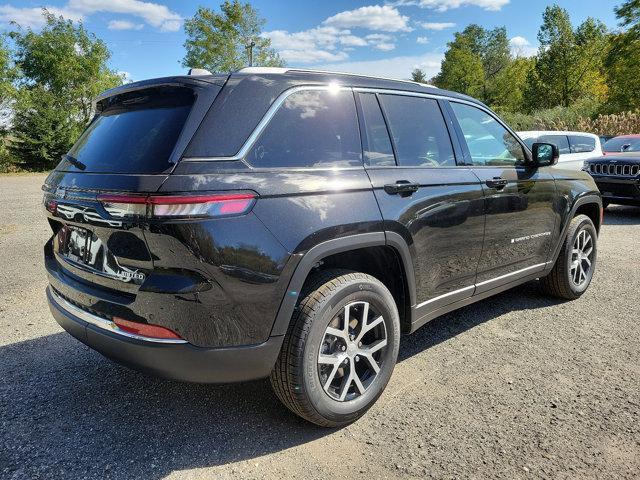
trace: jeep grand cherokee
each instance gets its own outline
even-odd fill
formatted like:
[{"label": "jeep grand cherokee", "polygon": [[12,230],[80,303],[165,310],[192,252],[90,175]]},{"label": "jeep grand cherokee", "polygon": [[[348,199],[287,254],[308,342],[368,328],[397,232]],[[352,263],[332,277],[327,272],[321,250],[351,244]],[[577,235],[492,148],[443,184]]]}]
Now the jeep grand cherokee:
[{"label": "jeep grand cherokee", "polygon": [[322,426],[342,426],[362,416],[383,392],[397,359],[401,334],[411,333],[435,317],[537,278],[547,294],[576,300],[588,288],[595,268],[602,204],[598,190],[588,173],[551,169],[559,154],[556,146],[536,142],[530,150],[491,110],[473,98],[416,83],[313,71],[251,68],[227,75],[190,75],[136,82],[106,92],[97,99],[95,119],[44,183],[44,204],[53,234],[45,247],[49,304],[54,317],[71,335],[115,361],[160,376],[194,382],[234,382],[270,377],[277,396],[291,411]]}]

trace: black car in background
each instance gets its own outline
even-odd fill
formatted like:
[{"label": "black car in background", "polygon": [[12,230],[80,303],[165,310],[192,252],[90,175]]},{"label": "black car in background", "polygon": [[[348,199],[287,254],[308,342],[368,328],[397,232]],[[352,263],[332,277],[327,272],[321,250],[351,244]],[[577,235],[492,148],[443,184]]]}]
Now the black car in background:
[{"label": "black car in background", "polygon": [[591,174],[602,194],[604,209],[610,204],[618,204],[625,205],[640,206],[640,153],[636,154],[630,153],[629,154],[610,156],[610,155],[585,161],[583,169]]},{"label": "black car in background", "polygon": [[270,377],[277,396],[293,412],[318,425],[339,426],[356,420],[375,402],[386,386],[396,362],[401,334],[411,333],[435,317],[537,278],[547,294],[576,300],[589,286],[595,267],[602,211],[600,193],[586,172],[551,169],[558,157],[557,147],[539,142],[530,150],[493,112],[473,98],[416,83],[341,74],[298,70],[250,68],[228,75],[179,76],[132,83],[106,92],[97,99],[97,116],[43,185],[44,201],[52,236],[43,249],[49,281],[47,295],[53,316],[71,335],[115,361],[160,376],[195,382],[231,382]]}]

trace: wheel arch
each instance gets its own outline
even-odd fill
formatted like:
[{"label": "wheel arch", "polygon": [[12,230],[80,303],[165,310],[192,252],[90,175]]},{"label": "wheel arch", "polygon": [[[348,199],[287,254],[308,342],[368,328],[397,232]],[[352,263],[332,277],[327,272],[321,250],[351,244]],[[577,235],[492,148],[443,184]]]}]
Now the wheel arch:
[{"label": "wheel arch", "polygon": [[[574,202],[565,218],[561,233],[553,254],[551,265],[553,265],[557,259],[562,247],[563,242],[566,236],[572,219],[577,215],[584,214],[591,218],[598,234],[599,234],[601,225],[602,199],[599,194],[592,193],[588,193],[577,198]],[[595,214],[595,222],[593,217],[591,216]]]},{"label": "wheel arch", "polygon": [[[347,236],[322,242],[302,254],[293,274],[280,306],[272,329],[271,336],[285,335],[301,292],[309,276],[319,269],[340,267],[368,273],[377,278],[394,294],[400,316],[403,331],[407,331],[411,323],[411,306],[415,304],[415,281],[411,256],[407,244],[400,235],[390,232],[374,232]],[[396,256],[399,270],[390,269],[390,274],[385,276],[381,269],[376,267],[376,255],[383,254],[383,248],[390,254]],[[402,295],[397,290],[399,284],[393,284],[395,273],[401,274],[402,278],[394,280],[401,281]],[[360,264],[363,268],[355,268]]]}]

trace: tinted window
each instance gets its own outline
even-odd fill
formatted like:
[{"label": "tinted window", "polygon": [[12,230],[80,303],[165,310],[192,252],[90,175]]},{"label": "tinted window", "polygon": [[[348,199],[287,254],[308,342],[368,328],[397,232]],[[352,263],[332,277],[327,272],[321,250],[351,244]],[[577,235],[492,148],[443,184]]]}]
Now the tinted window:
[{"label": "tinted window", "polygon": [[568,136],[571,152],[574,153],[586,153],[591,152],[595,150],[596,142],[594,138],[586,136],[576,135],[570,135]]},{"label": "tinted window", "polygon": [[486,165],[505,166],[523,164],[525,159],[522,147],[515,137],[490,115],[482,110],[469,105],[451,102],[452,107],[458,120],[468,147],[473,165]]},{"label": "tinted window", "polygon": [[301,91],[292,94],[285,100],[249,153],[246,160],[254,166],[267,168],[276,167],[344,167],[362,165],[361,145],[358,129],[354,98],[352,92]]},{"label": "tinted window", "polygon": [[635,152],[640,151],[640,138],[628,137],[618,137],[608,140],[603,147],[604,152]]},{"label": "tinted window", "polygon": [[455,166],[455,160],[451,142],[442,114],[436,100],[425,98],[396,95],[381,95],[380,98],[388,120],[396,151],[398,164],[402,166],[419,166],[426,167]]},{"label": "tinted window", "polygon": [[193,93],[187,89],[172,88],[174,89],[157,89],[133,92],[109,99],[103,109],[87,128],[68,154],[73,160],[61,163],[60,168],[75,168],[87,172],[122,173],[160,173],[174,165],[168,161],[194,101]]},{"label": "tinted window", "polygon": [[375,94],[359,94],[363,115],[362,121],[364,132],[364,154],[367,164],[373,166],[392,166],[396,165],[392,147],[388,131]]},{"label": "tinted window", "polygon": [[570,149],[568,139],[566,135],[541,135],[537,140],[537,142],[548,143],[555,144],[558,148],[560,154],[570,154]]}]

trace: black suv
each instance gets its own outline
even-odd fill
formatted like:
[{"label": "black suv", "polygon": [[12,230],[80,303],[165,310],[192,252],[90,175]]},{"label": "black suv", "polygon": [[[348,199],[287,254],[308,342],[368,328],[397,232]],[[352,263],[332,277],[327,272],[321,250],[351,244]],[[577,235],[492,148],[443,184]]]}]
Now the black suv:
[{"label": "black suv", "polygon": [[583,169],[591,174],[601,192],[603,200],[603,207],[605,208],[610,204],[616,204],[636,206],[640,206],[640,153],[630,153],[618,155],[609,155],[584,161]]},{"label": "black suv", "polygon": [[415,83],[325,72],[251,68],[228,75],[180,76],[133,83],[106,92],[96,100],[97,114],[82,136],[44,183],[44,203],[53,235],[44,248],[50,285],[47,294],[53,316],[71,335],[115,361],[160,376],[196,382],[246,381],[270,376],[277,397],[295,413],[322,426],[342,426],[360,417],[383,392],[396,362],[401,333],[411,333],[435,317],[537,278],[545,292],[565,299],[577,299],[589,285],[595,268],[597,236],[602,216],[602,201],[592,178],[584,172],[555,170],[557,147],[543,143],[533,144],[532,151],[484,105],[466,96]]}]

